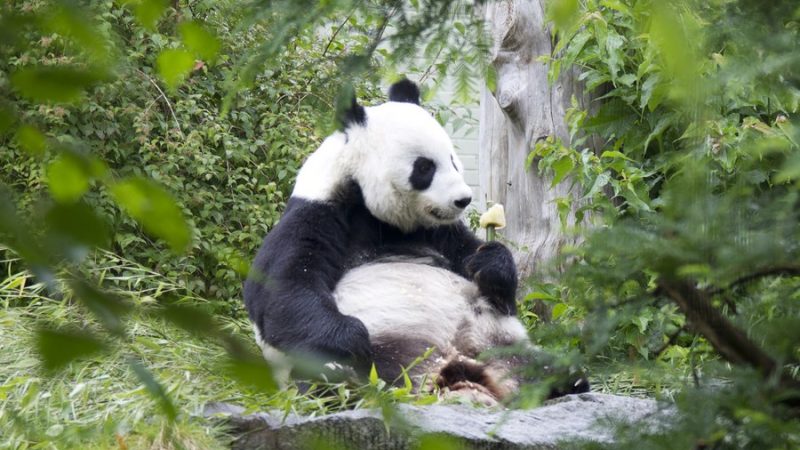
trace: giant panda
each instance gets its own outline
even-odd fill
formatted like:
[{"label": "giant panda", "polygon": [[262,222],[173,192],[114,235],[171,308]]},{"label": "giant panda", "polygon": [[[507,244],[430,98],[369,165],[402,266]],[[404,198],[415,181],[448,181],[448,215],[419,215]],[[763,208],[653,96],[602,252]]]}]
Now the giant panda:
[{"label": "giant panda", "polygon": [[436,349],[434,355],[416,368],[416,373],[451,391],[470,390],[485,399],[500,400],[516,388],[514,377],[506,377],[508,362],[480,362],[475,359],[487,349],[528,343],[525,329],[516,316],[517,271],[510,251],[500,243],[479,241],[460,218],[472,199],[472,191],[463,178],[463,167],[444,128],[420,104],[418,87],[406,78],[390,86],[387,103],[365,108],[354,100],[345,114],[341,130],[330,135],[302,166],[280,222],[266,236],[244,285],[244,300],[259,344],[266,358],[276,365],[285,354],[308,356],[348,366],[364,375],[374,363],[380,378],[395,381],[409,365],[429,347]]}]

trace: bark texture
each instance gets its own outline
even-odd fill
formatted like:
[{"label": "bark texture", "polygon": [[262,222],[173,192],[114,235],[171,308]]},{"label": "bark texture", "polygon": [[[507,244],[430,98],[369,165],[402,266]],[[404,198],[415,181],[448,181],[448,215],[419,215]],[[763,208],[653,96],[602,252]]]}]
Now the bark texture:
[{"label": "bark texture", "polygon": [[547,79],[547,66],[537,61],[538,56],[552,54],[553,46],[550,31],[545,25],[544,0],[507,0],[490,3],[487,7],[487,19],[492,31],[494,43],[491,53],[492,63],[497,72],[496,93],[484,88],[481,96],[479,165],[480,169],[480,206],[485,208],[487,202],[498,202],[504,204],[507,217],[507,228],[501,232],[511,242],[521,276],[525,277],[534,272],[540,264],[553,258],[568,241],[561,229],[555,199],[575,194],[570,192],[569,183],[565,182],[551,188],[551,177],[539,175],[536,167],[526,168],[526,158],[537,141],[553,135],[568,143],[568,130],[563,117],[573,95],[580,101],[584,101],[584,94],[574,72],[565,73],[552,86]]}]

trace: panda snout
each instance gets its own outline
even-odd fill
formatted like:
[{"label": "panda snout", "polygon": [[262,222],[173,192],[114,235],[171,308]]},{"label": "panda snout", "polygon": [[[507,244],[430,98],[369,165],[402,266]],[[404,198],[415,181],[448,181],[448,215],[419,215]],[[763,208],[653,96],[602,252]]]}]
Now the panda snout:
[{"label": "panda snout", "polygon": [[457,208],[462,209],[466,208],[471,202],[472,199],[471,196],[468,196],[455,201],[454,200],[454,204]]}]

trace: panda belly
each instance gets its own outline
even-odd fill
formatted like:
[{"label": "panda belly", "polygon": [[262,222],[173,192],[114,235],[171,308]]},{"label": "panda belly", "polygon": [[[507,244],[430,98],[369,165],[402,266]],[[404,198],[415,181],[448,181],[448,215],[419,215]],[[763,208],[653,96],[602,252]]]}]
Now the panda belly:
[{"label": "panda belly", "polygon": [[424,264],[408,262],[381,262],[367,264],[349,271],[337,285],[334,295],[340,312],[358,318],[365,324],[373,341],[380,341],[389,336],[402,336],[418,338],[429,341],[430,345],[443,349],[451,345],[460,328],[472,321],[474,314],[472,308],[480,299],[477,287],[467,280],[445,269]]},{"label": "panda belly", "polygon": [[527,342],[527,333],[517,318],[499,315],[480,294],[475,284],[446,269],[416,262],[375,262],[358,267],[346,273],[337,286],[334,295],[340,312],[358,318],[368,329],[376,367],[380,376],[390,382],[402,374],[401,367],[407,367],[432,346],[436,351],[427,362],[418,365],[411,374],[422,375],[436,371],[448,361],[461,357],[474,358],[490,348]]}]

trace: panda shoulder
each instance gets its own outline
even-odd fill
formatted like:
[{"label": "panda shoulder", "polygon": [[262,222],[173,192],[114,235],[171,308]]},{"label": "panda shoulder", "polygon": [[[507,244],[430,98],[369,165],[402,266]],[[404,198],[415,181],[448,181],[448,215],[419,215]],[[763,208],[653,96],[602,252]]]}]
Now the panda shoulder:
[{"label": "panda shoulder", "polygon": [[343,156],[342,151],[346,142],[346,137],[344,133],[336,132],[325,139],[319,148],[308,157],[299,171],[293,191],[290,196],[306,200],[323,202],[330,201],[335,194],[337,188],[348,176],[347,160]]}]

